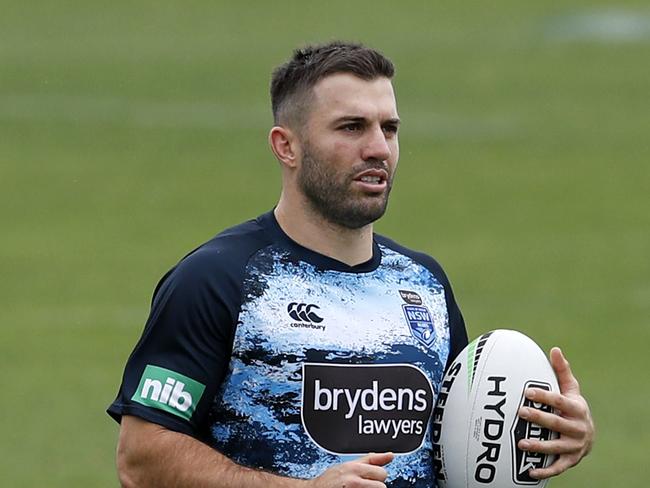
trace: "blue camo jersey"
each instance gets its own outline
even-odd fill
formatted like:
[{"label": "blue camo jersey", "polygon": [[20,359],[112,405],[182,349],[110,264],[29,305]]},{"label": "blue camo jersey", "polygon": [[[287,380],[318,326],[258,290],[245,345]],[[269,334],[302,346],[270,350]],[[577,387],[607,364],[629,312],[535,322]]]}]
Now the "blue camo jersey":
[{"label": "blue camo jersey", "polygon": [[298,245],[282,232],[271,211],[257,219],[227,230],[188,255],[161,280],[154,295],[150,316],[142,336],[127,363],[120,392],[108,411],[118,421],[122,415],[134,415],[197,438],[241,464],[297,478],[314,478],[331,466],[369,452],[395,451],[396,459],[388,465],[388,487],[435,487],[431,453],[430,416],[446,366],[467,343],[465,327],[447,279],[439,265],[429,256],[408,250],[376,234],[371,261],[351,267]]}]

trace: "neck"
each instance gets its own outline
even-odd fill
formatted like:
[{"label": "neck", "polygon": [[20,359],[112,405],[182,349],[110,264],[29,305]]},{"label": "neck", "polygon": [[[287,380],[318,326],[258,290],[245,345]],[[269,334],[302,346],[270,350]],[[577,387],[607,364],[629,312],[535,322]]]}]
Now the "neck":
[{"label": "neck", "polygon": [[330,222],[317,212],[312,210],[306,205],[289,205],[285,198],[281,197],[279,202],[274,212],[276,218],[281,228],[292,240],[309,249],[342,262],[350,266],[354,266],[370,260],[373,254],[373,225],[369,224],[359,229],[350,229]]}]

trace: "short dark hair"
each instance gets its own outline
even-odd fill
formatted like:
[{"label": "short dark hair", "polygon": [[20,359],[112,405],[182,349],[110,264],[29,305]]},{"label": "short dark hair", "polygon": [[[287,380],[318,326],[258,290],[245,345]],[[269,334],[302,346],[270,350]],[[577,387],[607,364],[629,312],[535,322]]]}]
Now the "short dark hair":
[{"label": "short dark hair", "polygon": [[375,50],[359,44],[339,41],[334,41],[329,43],[316,45],[309,45],[294,51],[291,59],[278,67],[273,71],[270,90],[273,116],[276,124],[280,123],[283,119],[296,119],[306,111],[306,101],[312,88],[322,79],[330,75],[341,73],[350,73],[364,80],[373,80],[380,77],[393,78],[395,71],[393,63],[381,53]]}]

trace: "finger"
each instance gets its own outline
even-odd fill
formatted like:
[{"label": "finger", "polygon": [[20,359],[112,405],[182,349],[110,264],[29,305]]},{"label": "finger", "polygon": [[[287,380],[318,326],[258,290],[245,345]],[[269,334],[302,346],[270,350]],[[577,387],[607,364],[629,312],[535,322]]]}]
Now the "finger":
[{"label": "finger", "polygon": [[533,478],[538,479],[544,479],[556,476],[562,473],[573,466],[578,462],[574,461],[572,457],[568,456],[560,456],[552,465],[546,468],[532,469],[529,471],[529,475]]},{"label": "finger", "polygon": [[517,445],[518,448],[525,451],[546,454],[559,455],[576,453],[580,451],[582,445],[578,440],[569,438],[560,438],[562,439],[557,439],[545,441],[530,439],[522,439]]},{"label": "finger", "polygon": [[362,463],[355,463],[356,465],[353,470],[355,475],[365,480],[370,480],[384,482],[388,476],[387,470],[380,466],[376,466],[368,464]]},{"label": "finger", "polygon": [[566,417],[581,417],[584,413],[584,403],[577,398],[566,396],[557,392],[553,392],[537,388],[528,388],[525,393],[526,398],[536,403],[541,403],[553,407],[556,411],[556,413]]},{"label": "finger", "polygon": [[394,455],[391,451],[386,453],[370,453],[362,457],[357,460],[359,462],[377,466],[382,466],[388,464],[394,459]]},{"label": "finger", "polygon": [[550,361],[557,377],[561,393],[566,394],[574,394],[579,395],[580,393],[579,383],[573,374],[569,363],[559,347],[553,347],[550,352]]},{"label": "finger", "polygon": [[565,418],[553,413],[543,411],[538,409],[526,407],[520,408],[518,413],[519,417],[533,424],[549,429],[562,435],[575,436],[579,436],[583,434],[582,424],[574,420]]},{"label": "finger", "polygon": [[386,488],[386,486],[383,482],[379,481],[365,480],[363,486],[365,488]]}]

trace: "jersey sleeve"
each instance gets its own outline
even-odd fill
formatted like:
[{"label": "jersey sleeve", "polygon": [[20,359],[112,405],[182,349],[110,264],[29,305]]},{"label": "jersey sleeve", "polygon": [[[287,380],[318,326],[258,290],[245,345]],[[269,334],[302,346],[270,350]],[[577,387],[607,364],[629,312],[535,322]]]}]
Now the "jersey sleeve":
[{"label": "jersey sleeve", "polygon": [[239,304],[239,285],[226,266],[220,266],[209,252],[199,250],[186,258],[163,278],[155,291],[150,314],[141,337],[127,362],[117,398],[108,408],[108,413],[119,422],[123,415],[133,415],[173,430],[199,438],[212,401],[227,371]]},{"label": "jersey sleeve", "polygon": [[421,261],[437,278],[443,286],[445,293],[445,298],[448,314],[450,337],[449,354],[445,368],[445,372],[456,357],[465,347],[468,343],[468,337],[465,322],[454,295],[451,284],[445,272],[440,264],[430,256],[418,253]]},{"label": "jersey sleeve", "polygon": [[454,295],[451,284],[446,274],[440,264],[433,258],[427,256],[428,266],[431,271],[437,276],[445,291],[445,297],[448,313],[450,336],[450,348],[445,371],[457,356],[465,347],[468,343],[468,337],[465,322]]},{"label": "jersey sleeve", "polygon": [[468,343],[468,336],[464,319],[455,298],[450,284],[445,275],[446,282],[445,291],[450,327],[450,350],[445,371],[451,364],[461,351],[465,348]]}]

